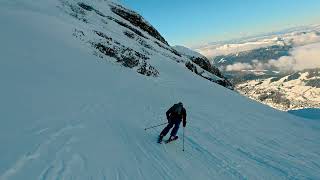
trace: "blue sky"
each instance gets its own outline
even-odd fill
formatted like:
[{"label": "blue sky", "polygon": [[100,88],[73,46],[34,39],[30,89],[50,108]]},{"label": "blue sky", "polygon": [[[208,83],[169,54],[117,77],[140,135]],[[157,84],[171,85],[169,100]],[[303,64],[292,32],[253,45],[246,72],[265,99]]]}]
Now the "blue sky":
[{"label": "blue sky", "polygon": [[320,23],[320,0],[197,0],[121,0],[125,5],[138,12],[154,26],[169,42],[172,46],[178,44],[188,46],[193,46],[221,40],[226,40],[273,31],[280,30],[291,27],[317,23]]}]

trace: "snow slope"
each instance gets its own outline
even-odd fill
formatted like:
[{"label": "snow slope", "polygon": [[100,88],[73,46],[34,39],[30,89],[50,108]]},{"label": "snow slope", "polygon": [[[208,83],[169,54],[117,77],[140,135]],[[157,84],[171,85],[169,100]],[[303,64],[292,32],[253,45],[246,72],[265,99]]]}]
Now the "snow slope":
[{"label": "snow slope", "polygon": [[204,58],[206,57],[201,54],[197,52],[183,46],[175,45],[177,46],[172,47],[176,50],[183,55],[184,55],[190,58],[194,57],[195,58],[199,57],[200,58]]},{"label": "snow slope", "polygon": [[181,46],[174,46],[173,49],[180,54],[182,58],[185,58],[191,60],[185,64],[188,69],[202,77],[215,83],[220,84],[220,85],[229,89],[234,90],[234,85],[222,74],[218,68],[211,64],[209,60],[204,56],[188,48]]},{"label": "snow slope", "polygon": [[318,108],[304,108],[306,109],[302,109],[287,111],[290,113],[297,116],[302,117],[309,119],[316,120],[320,120],[320,109]]},{"label": "snow slope", "polygon": [[[320,142],[318,138],[320,134],[320,126],[318,122],[309,121],[272,109],[243,97],[236,93],[204,79],[192,73],[183,65],[159,53],[154,53],[148,62],[161,73],[157,78],[144,76],[130,69],[113,62],[113,58],[102,59],[92,54],[92,50],[84,43],[73,37],[74,27],[88,26],[72,19],[57,8],[59,1],[10,1],[0,1],[0,22],[2,26],[0,32],[0,80],[1,84],[0,95],[0,179],[139,179],[320,179]],[[183,101],[188,112],[185,144],[186,152],[181,151],[181,141],[166,145],[155,144],[160,128],[144,132],[144,128],[164,121],[164,113],[168,107],[178,101]],[[88,1],[97,6],[110,1]],[[117,32],[108,32],[115,37]]]}]

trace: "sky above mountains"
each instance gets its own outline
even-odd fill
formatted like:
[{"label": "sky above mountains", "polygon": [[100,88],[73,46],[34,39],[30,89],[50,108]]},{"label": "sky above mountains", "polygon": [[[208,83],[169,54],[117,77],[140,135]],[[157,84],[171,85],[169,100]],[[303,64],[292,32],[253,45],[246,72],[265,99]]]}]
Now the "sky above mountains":
[{"label": "sky above mountains", "polygon": [[154,26],[168,40],[171,45],[182,45],[190,47],[217,41],[226,40],[259,34],[297,26],[320,23],[320,0],[309,0],[305,1],[297,0],[270,0],[266,1],[246,0],[201,0],[201,1],[187,0],[122,0],[122,3],[138,12]]}]

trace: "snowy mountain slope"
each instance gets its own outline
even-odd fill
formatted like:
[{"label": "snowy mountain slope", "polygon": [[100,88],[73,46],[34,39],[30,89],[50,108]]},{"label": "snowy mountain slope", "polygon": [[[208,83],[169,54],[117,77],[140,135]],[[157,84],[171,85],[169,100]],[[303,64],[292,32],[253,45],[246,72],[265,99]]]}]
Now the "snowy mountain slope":
[{"label": "snowy mountain slope", "polygon": [[186,63],[186,67],[193,72],[204,78],[221,85],[229,89],[234,90],[234,86],[233,85],[220,71],[217,67],[213,66],[207,58],[199,53],[196,52],[188,48],[181,46],[174,46],[173,49],[177,51],[181,56],[191,60],[192,61],[190,61]]},{"label": "snowy mountain slope", "polygon": [[[109,3],[106,9],[98,10],[103,5],[91,5],[91,2],[79,2],[60,0],[61,4],[59,8],[67,14],[79,20],[82,24],[86,24],[85,28],[81,27],[75,28],[73,35],[80,40],[88,44],[93,50],[93,54],[103,59],[111,57],[115,58],[117,62],[122,64],[123,66],[131,68],[143,75],[157,77],[160,73],[157,69],[150,64],[150,59],[153,54],[161,54],[165,58],[169,58],[178,63],[183,63],[188,67],[196,64],[188,58],[181,56],[175,49],[171,47],[155,28],[146,21],[138,14],[118,4],[110,2]],[[200,76],[226,87],[232,89],[226,82],[225,77],[222,81],[214,73],[206,76]],[[203,71],[208,70],[198,66],[199,71]],[[211,80],[217,78],[220,80]]]},{"label": "snowy mountain slope", "polygon": [[186,47],[177,45],[173,47],[173,48],[181,54],[188,57],[188,58],[197,57],[204,58],[206,57],[201,54]]},{"label": "snowy mountain slope", "polygon": [[310,69],[301,71],[288,75],[276,77],[266,79],[250,80],[239,84],[235,87],[240,93],[258,101],[276,108],[283,110],[288,110],[306,108],[320,108],[320,69]]},{"label": "snowy mountain slope", "polygon": [[[76,28],[91,26],[64,14],[59,8],[60,2],[56,1],[1,1],[0,6],[0,23],[5,24],[0,31],[0,80],[1,84],[0,95],[0,179],[221,179],[318,179],[320,175],[319,132],[320,126],[317,122],[307,121],[285,113],[277,111],[247,99],[227,89],[212,83],[192,73],[184,66],[159,53],[153,53],[147,61],[161,73],[157,78],[144,76],[116,63],[112,63],[116,58],[107,57],[101,58],[92,54],[92,46],[72,36]],[[164,121],[164,113],[171,104],[180,100],[184,102],[188,113],[185,144],[186,152],[181,151],[181,141],[166,145],[159,145],[154,142],[161,129],[155,129],[145,132],[143,128]],[[89,1],[96,7],[107,7],[109,1]],[[110,30],[103,33],[110,33],[112,38],[121,40],[123,34]],[[143,48],[139,45],[133,45],[128,41],[123,44],[135,48]]]},{"label": "snowy mountain slope", "polygon": [[224,44],[220,44],[219,50],[224,51],[221,55],[216,54],[212,59],[212,64],[220,69],[221,71],[235,87],[242,94],[281,110],[285,110],[315,107],[319,107],[318,95],[319,97],[318,89],[314,84],[319,84],[319,77],[307,83],[302,79],[296,81],[282,82],[276,83],[277,79],[283,78],[290,75],[301,71],[320,67],[319,59],[320,37],[320,25],[313,25],[286,30],[282,32],[273,33],[253,38],[249,38]]}]

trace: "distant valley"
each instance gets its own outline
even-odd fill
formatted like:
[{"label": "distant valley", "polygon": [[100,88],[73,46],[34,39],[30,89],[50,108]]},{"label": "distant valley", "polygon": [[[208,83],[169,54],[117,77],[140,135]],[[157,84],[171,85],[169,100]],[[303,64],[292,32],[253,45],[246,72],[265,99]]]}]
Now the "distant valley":
[{"label": "distant valley", "polygon": [[295,109],[312,108],[320,108],[320,78],[319,74],[320,64],[320,31],[320,25],[311,25],[268,34],[266,35],[226,42],[213,43],[206,46],[200,47],[197,50],[211,59],[212,64],[220,69],[223,74],[234,84],[235,88],[239,93],[257,101],[278,109],[286,111]]}]

